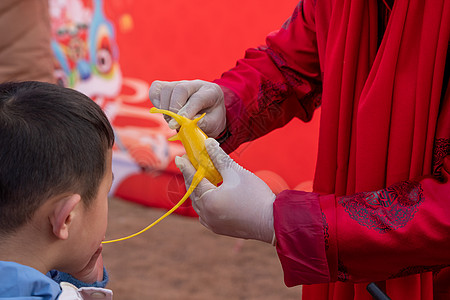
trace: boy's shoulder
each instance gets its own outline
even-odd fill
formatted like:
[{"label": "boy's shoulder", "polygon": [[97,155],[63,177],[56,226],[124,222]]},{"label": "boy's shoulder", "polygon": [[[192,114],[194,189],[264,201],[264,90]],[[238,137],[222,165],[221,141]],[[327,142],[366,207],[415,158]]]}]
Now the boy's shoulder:
[{"label": "boy's shoulder", "polygon": [[61,290],[60,285],[34,268],[13,262],[5,261],[0,261],[0,298],[6,296],[12,299],[36,299],[37,296],[40,299],[55,299],[60,294]]},{"label": "boy's shoulder", "polygon": [[83,299],[87,300],[92,299],[96,299],[111,300],[113,295],[112,291],[107,289],[94,287],[88,287],[78,288],[71,283],[63,282],[59,284],[54,280],[35,269],[18,263],[6,261],[0,261],[0,298],[6,297],[9,299],[26,300],[39,299],[46,300],[57,299],[61,300],[70,299],[70,300]]}]

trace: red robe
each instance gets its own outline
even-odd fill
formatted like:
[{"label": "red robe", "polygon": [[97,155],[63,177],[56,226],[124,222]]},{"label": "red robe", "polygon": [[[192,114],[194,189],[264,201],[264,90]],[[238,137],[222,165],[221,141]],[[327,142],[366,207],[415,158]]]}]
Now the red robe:
[{"label": "red robe", "polygon": [[450,117],[449,64],[447,60],[450,29],[450,0],[395,0],[383,37],[379,25],[378,4],[376,0],[304,0],[299,3],[291,17],[280,30],[269,35],[266,41],[267,46],[247,50],[245,58],[238,61],[237,65],[216,81],[224,89],[227,112],[227,130],[224,134],[222,146],[229,153],[241,144],[259,137],[285,124],[295,117],[308,122],[317,107],[321,106],[321,118],[318,155],[314,184],[314,193],[286,190],[279,194],[274,204],[274,224],[277,241],[277,251],[282,265],[287,286],[304,284],[303,299],[372,299],[365,287],[373,280],[393,299],[434,299],[450,299],[450,181]]}]

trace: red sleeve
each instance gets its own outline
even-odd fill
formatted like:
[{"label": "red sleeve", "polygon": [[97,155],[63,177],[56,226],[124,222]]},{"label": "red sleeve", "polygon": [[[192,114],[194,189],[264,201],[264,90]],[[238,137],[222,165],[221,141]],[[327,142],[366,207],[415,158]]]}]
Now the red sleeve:
[{"label": "red sleeve", "polygon": [[301,284],[309,284],[329,282],[330,276],[325,249],[325,239],[326,233],[319,203],[319,194],[290,190],[286,190],[278,194],[273,206],[274,222],[274,227],[277,241],[276,246],[278,256],[283,269],[285,285],[289,287]]},{"label": "red sleeve", "polygon": [[225,102],[227,109],[227,127],[228,131],[226,141],[222,146],[228,152],[234,151],[240,143],[252,140],[286,124],[295,116],[307,122],[311,119],[314,111],[320,104],[321,84],[321,77],[316,38],[314,27],[314,12],[313,1],[306,0],[299,3],[293,14],[280,30],[269,35],[266,39],[266,46],[247,50],[244,58],[238,61],[236,66],[214,82],[222,86],[225,96]]},{"label": "red sleeve", "polygon": [[450,183],[449,179],[450,165],[450,156],[446,155],[442,170],[442,181],[430,178],[419,181],[404,181],[378,191],[358,193],[353,195],[338,197],[331,195],[320,196],[316,194],[292,191],[287,191],[279,194],[274,204],[274,224],[277,240],[277,250],[284,272],[286,285],[311,284],[338,280],[342,281],[361,282],[383,280],[428,271],[438,270],[450,265]]}]

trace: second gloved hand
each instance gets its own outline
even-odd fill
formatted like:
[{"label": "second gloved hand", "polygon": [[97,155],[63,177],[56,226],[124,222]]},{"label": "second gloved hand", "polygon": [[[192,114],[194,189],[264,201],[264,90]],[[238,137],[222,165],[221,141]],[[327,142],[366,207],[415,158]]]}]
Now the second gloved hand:
[{"label": "second gloved hand", "polygon": [[[223,182],[218,188],[205,179],[201,182],[190,196],[194,209],[198,213],[200,222],[209,229],[218,234],[247,239],[255,239],[271,243],[274,231],[273,226],[273,203],[275,199],[275,195],[265,182],[252,173],[244,169],[229,157],[220,147],[217,141],[208,138],[205,143],[208,152],[215,166],[223,178]],[[196,170],[186,157],[177,157],[175,162],[183,174],[188,187]]]}]

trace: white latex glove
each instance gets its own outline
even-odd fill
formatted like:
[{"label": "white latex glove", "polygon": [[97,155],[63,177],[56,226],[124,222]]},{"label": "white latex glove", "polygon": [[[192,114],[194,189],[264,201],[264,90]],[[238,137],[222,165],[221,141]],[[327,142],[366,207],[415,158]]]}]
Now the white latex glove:
[{"label": "white latex glove", "polygon": [[[218,84],[200,80],[193,80],[191,81],[176,81],[172,82],[160,81],[154,81],[151,86],[149,92],[149,97],[154,106],[158,108],[172,111],[190,119],[194,119],[203,113],[207,114],[197,124],[205,133],[208,137],[217,137],[225,129],[226,121],[226,113],[224,101],[224,96],[222,90]],[[178,123],[170,117],[164,116],[168,122],[171,129],[179,129]]]},{"label": "white latex glove", "polygon": [[[265,182],[252,173],[246,170],[230,158],[220,147],[216,140],[210,138],[204,143],[215,166],[223,178],[223,182],[218,188],[204,178],[191,195],[192,204],[199,217],[201,224],[218,234],[247,239],[255,239],[270,243],[272,242],[274,232],[273,221],[273,203],[275,199],[275,195]],[[189,187],[192,178],[196,170],[186,157],[176,157],[175,162],[183,174],[187,187]]]}]

